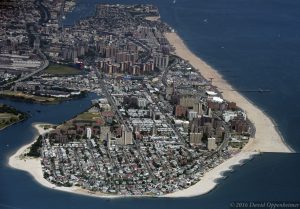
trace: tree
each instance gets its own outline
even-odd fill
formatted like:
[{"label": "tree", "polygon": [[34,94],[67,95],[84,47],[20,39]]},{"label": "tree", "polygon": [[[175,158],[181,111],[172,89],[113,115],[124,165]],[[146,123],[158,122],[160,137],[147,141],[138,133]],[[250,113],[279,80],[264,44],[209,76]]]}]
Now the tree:
[{"label": "tree", "polygon": [[202,142],[207,143],[208,139],[208,137],[207,133],[203,133],[202,140],[201,138]]},{"label": "tree", "polygon": [[29,152],[28,152],[27,156],[36,157],[40,157],[40,149],[42,146],[42,137],[41,135],[37,138],[36,142],[34,142],[30,148]]}]

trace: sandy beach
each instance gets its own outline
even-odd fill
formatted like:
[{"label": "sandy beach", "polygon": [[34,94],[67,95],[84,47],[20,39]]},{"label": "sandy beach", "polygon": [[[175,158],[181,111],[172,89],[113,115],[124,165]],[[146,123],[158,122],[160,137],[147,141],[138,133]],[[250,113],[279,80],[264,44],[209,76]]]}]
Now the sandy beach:
[{"label": "sandy beach", "polygon": [[[42,167],[40,158],[24,158],[23,154],[27,152],[28,149],[36,139],[38,135],[44,134],[50,131],[52,129],[44,130],[41,126],[51,124],[34,124],[33,126],[39,133],[34,137],[34,141],[21,147],[17,152],[10,157],[8,163],[11,167],[28,172],[35,180],[43,186],[48,188],[71,193],[90,196],[96,197],[107,198],[123,198],[127,196],[114,195],[110,195],[98,192],[91,192],[87,190],[75,186],[71,187],[59,187],[43,178]],[[189,188],[165,195],[160,196],[163,197],[173,198],[182,197],[188,197],[201,195],[206,193],[212,190],[217,184],[216,180],[223,177],[223,172],[232,170],[232,166],[242,164],[244,160],[251,158],[254,155],[259,153],[253,152],[241,152],[236,155],[204,174],[204,175],[199,182]],[[136,198],[141,196],[130,196]],[[146,197],[146,195],[142,196]]]},{"label": "sandy beach", "polygon": [[120,197],[122,196],[113,195],[109,195],[98,192],[92,192],[75,186],[71,187],[59,187],[54,184],[51,183],[44,178],[43,177],[42,167],[41,162],[41,158],[30,158],[28,157],[24,158],[24,153],[26,153],[29,148],[35,141],[38,136],[46,133],[54,129],[49,129],[45,130],[42,126],[47,125],[52,125],[54,124],[49,124],[35,123],[37,124],[33,124],[33,126],[37,131],[37,133],[34,138],[32,142],[23,146],[15,153],[10,157],[8,163],[10,167],[28,172],[35,180],[43,186],[48,188],[55,189],[61,191],[73,193],[83,195],[85,195],[97,197],[114,198]]},{"label": "sandy beach", "polygon": [[270,118],[261,110],[250,101],[238,92],[234,90],[232,86],[214,69],[188,49],[180,37],[175,33],[166,33],[165,35],[169,42],[176,48],[175,53],[177,55],[184,59],[189,61],[192,66],[196,69],[198,69],[202,76],[208,80],[213,77],[213,85],[217,87],[222,92],[223,96],[226,100],[236,102],[238,106],[242,108],[247,114],[247,116],[256,127],[256,131],[255,138],[251,138],[249,142],[243,149],[244,152],[248,151],[249,152],[257,151],[260,152],[293,152],[293,150],[286,144]]},{"label": "sandy beach", "polygon": [[248,159],[261,152],[279,152],[288,153],[294,151],[287,145],[270,117],[268,116],[250,101],[238,92],[234,90],[232,86],[214,69],[188,49],[181,38],[174,32],[164,34],[168,40],[175,48],[175,54],[180,57],[190,62],[191,65],[200,72],[203,77],[209,80],[209,78],[213,78],[213,85],[217,87],[221,91],[225,100],[236,102],[238,106],[242,108],[247,114],[247,116],[255,126],[256,130],[255,138],[251,138],[247,144],[242,150],[241,152],[204,174],[200,181],[187,189],[179,191],[166,195],[166,197],[190,197],[204,194],[212,190],[217,185],[216,180],[223,177],[222,174],[225,171],[231,170],[232,166],[241,164],[244,160]]},{"label": "sandy beach", "polygon": [[29,172],[33,177],[35,180],[47,187],[52,187],[53,185],[49,183],[46,179],[43,178],[42,168],[40,160],[40,158],[32,158],[24,157],[23,155],[35,141],[38,136],[39,135],[43,134],[51,130],[52,129],[46,130],[45,130],[40,126],[43,125],[53,125],[51,124],[33,124],[33,127],[37,130],[38,134],[36,134],[32,142],[23,146],[15,153],[10,157],[8,163],[11,167]]},{"label": "sandy beach", "polygon": [[221,164],[204,174],[204,175],[199,182],[186,189],[165,195],[165,197],[190,197],[195,196],[202,195],[207,193],[216,187],[218,183],[217,180],[226,177],[222,174],[227,171],[233,171],[232,167],[234,166],[238,166],[243,164],[245,160],[248,160],[252,158],[257,154],[259,153],[256,152],[240,152],[233,157],[225,161]]},{"label": "sandy beach", "polygon": [[[96,197],[107,198],[125,198],[126,196],[115,195],[111,195],[98,192],[92,192],[75,186],[69,187],[59,187],[43,178],[42,166],[40,158],[24,158],[23,154],[27,152],[29,148],[39,135],[44,134],[52,130],[50,129],[44,131],[43,125],[53,125],[51,124],[34,124],[33,126],[37,131],[38,134],[34,137],[32,142],[23,146],[15,153],[10,157],[8,163],[10,167],[28,172],[35,180],[43,186],[48,188],[71,193],[90,196]],[[230,171],[234,165],[239,165],[245,160],[250,158],[257,153],[255,152],[241,152],[214,168],[205,174],[198,183],[184,190],[179,191],[165,195],[159,196],[162,197],[174,198],[179,197],[188,197],[201,195],[206,193],[212,190],[217,184],[216,180],[219,178],[223,178],[223,171]],[[137,198],[142,196],[127,196]],[[148,195],[144,195],[141,197],[145,197]]]}]

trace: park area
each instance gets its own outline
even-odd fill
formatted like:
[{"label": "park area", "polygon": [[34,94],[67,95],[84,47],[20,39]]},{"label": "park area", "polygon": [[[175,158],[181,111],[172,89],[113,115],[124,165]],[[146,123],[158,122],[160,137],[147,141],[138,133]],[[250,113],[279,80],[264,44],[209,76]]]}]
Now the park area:
[{"label": "park area", "polygon": [[6,105],[0,104],[0,130],[19,121],[24,119],[25,117],[26,116],[22,113],[13,108]]},{"label": "park area", "polygon": [[77,68],[65,65],[51,64],[44,72],[44,73],[49,74],[61,76],[68,75],[74,75],[81,74],[82,72],[82,70],[78,69]]}]

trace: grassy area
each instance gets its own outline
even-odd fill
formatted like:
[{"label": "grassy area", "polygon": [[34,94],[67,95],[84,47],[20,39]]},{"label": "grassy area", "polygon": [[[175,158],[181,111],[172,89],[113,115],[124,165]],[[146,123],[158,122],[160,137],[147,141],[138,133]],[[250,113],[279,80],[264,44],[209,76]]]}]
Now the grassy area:
[{"label": "grassy area", "polygon": [[99,119],[101,119],[101,115],[102,114],[98,113],[85,112],[81,114],[76,117],[75,120],[84,120],[95,121]]},{"label": "grassy area", "polygon": [[64,65],[53,64],[49,66],[44,72],[44,73],[56,75],[74,75],[81,74],[82,72],[82,71],[76,68]]},{"label": "grassy area", "polygon": [[0,92],[0,96],[9,97],[13,98],[18,99],[29,101],[41,103],[53,103],[58,102],[58,99],[49,97],[38,96],[22,93],[24,92],[15,91],[5,90]]},{"label": "grassy area", "polygon": [[78,121],[93,122],[97,122],[98,120],[102,120],[102,118],[101,113],[94,113],[88,112],[84,112],[82,113],[81,113],[75,117],[71,120],[64,123],[60,125],[59,126],[60,129],[67,129],[73,126],[72,122],[71,121]]},{"label": "grassy area", "polygon": [[0,113],[0,129],[4,128],[4,127],[8,126],[13,123],[17,122],[19,119],[19,115],[15,115],[10,113]]},{"label": "grassy area", "polygon": [[26,118],[26,116],[22,113],[11,107],[4,105],[0,104],[0,130],[12,124],[20,121]]},{"label": "grassy area", "polygon": [[6,119],[12,117],[16,116],[15,115],[11,113],[0,113],[0,121],[2,119]]}]

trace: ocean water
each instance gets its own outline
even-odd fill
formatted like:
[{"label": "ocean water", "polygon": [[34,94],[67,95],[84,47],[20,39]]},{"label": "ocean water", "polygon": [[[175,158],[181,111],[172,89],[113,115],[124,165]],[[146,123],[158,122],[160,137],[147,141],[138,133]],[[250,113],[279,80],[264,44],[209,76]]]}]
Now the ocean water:
[{"label": "ocean water", "polygon": [[[41,209],[45,208],[70,209],[147,208],[209,208],[213,209],[230,208],[231,201],[300,201],[299,161],[300,137],[300,98],[300,73],[299,69],[300,63],[300,1],[286,0],[177,0],[175,5],[172,0],[155,0],[151,1],[131,0],[118,1],[84,0],[78,0],[78,5],[74,11],[68,15],[65,23],[70,24],[82,17],[93,14],[95,3],[153,3],[159,7],[162,18],[176,30],[190,48],[194,52],[215,68],[236,88],[273,118],[286,141],[297,153],[287,154],[265,153],[256,157],[241,167],[234,167],[234,173],[226,172],[227,178],[219,181],[217,188],[205,195],[196,197],[171,199],[165,198],[130,198],[110,200],[83,196],[60,192],[45,188],[36,183],[29,174],[7,167],[7,156],[24,144],[29,142],[34,134],[31,123],[36,122],[46,122],[59,123],[68,119],[88,107],[90,97],[57,105],[38,105],[6,100],[0,100],[2,102],[13,105],[22,110],[30,110],[33,115],[30,119],[0,132],[0,208]],[[271,93],[248,93],[243,90],[270,89]]]}]

